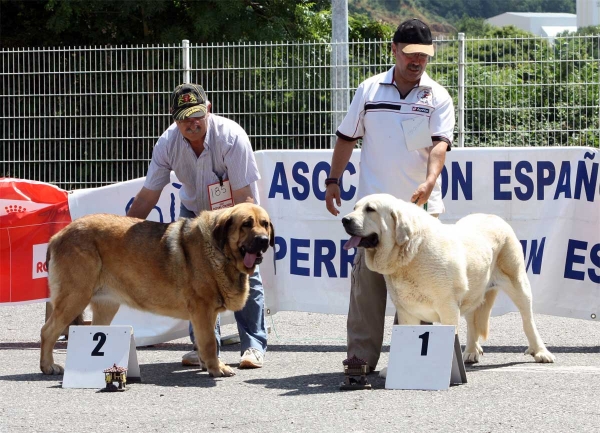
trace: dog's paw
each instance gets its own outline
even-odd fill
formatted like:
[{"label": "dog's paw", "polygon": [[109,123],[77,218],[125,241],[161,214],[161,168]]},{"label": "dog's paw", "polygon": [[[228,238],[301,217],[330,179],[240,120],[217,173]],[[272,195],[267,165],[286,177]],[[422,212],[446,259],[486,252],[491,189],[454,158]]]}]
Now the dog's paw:
[{"label": "dog's paw", "polygon": [[64,368],[61,366],[57,364],[51,364],[43,366],[41,364],[40,368],[43,374],[48,375],[62,375],[64,372]]},{"label": "dog's paw", "polygon": [[554,355],[552,355],[545,347],[540,349],[535,350],[529,347],[525,352],[526,355],[530,355],[534,357],[535,361],[539,363],[554,363],[556,359]]},{"label": "dog's paw", "polygon": [[209,375],[213,377],[230,377],[235,375],[235,371],[225,364],[221,362],[218,368],[214,369],[208,368]]},{"label": "dog's paw", "polygon": [[465,350],[463,353],[463,359],[464,363],[475,363],[479,362],[480,356],[483,355],[483,350],[480,344],[477,342],[473,348],[465,348]]},{"label": "dog's paw", "polygon": [[379,377],[384,378],[388,377],[387,376],[387,367],[383,368],[379,373]]},{"label": "dog's paw", "polygon": [[465,364],[468,364],[479,363],[480,353],[476,351],[474,352],[468,352],[466,350],[463,354],[463,360]]}]

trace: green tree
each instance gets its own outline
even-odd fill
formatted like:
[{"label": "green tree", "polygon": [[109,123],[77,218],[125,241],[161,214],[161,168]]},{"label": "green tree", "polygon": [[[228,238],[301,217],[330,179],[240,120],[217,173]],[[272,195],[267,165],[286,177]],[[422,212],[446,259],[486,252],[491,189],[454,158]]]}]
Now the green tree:
[{"label": "green tree", "polygon": [[109,0],[95,1],[73,0],[32,0],[25,2],[10,0],[1,0],[2,46],[69,46],[172,43],[187,39],[194,43],[229,41],[268,41],[300,39],[306,32],[301,18],[311,11],[320,11],[330,7],[330,0],[131,0],[125,1]]},{"label": "green tree", "polygon": [[458,32],[466,33],[465,34],[466,37],[481,37],[492,32],[494,26],[488,23],[486,23],[484,18],[478,17],[470,17],[464,14],[461,19],[456,22],[455,26]]}]

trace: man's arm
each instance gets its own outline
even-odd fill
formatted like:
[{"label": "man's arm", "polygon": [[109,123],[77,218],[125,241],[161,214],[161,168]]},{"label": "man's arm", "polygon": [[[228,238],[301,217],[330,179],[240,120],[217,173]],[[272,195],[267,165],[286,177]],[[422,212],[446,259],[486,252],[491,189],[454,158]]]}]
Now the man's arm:
[{"label": "man's arm", "polygon": [[[336,142],[333,153],[329,177],[340,179],[351,157],[356,141],[350,141],[343,139],[338,136]],[[341,198],[339,185],[332,183],[327,186],[325,198],[327,211],[328,210],[332,215],[337,216],[339,212],[335,205],[341,206]]]},{"label": "man's arm", "polygon": [[445,163],[445,159],[448,145],[445,141],[434,141],[432,146],[429,150],[429,155],[428,159],[426,181],[420,185],[411,197],[411,202],[415,202],[420,206],[424,205],[427,202],[435,184],[437,178],[441,172]]},{"label": "man's arm", "polygon": [[159,200],[162,190],[151,190],[143,187],[140,191],[136,196],[128,212],[127,211],[127,216],[132,217],[143,219],[146,219],[150,212]]},{"label": "man's arm", "polygon": [[232,190],[232,195],[234,204],[244,203],[243,202],[255,203],[255,201],[250,185],[246,185],[246,186],[236,190]]}]

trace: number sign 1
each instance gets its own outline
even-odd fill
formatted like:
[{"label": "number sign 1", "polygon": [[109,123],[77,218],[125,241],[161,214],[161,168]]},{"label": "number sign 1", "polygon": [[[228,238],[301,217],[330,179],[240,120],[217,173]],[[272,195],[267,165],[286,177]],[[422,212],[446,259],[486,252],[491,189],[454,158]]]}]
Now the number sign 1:
[{"label": "number sign 1", "polygon": [[385,388],[388,389],[408,389],[437,390],[448,389],[451,383],[466,383],[466,376],[458,339],[454,326],[438,325],[421,325],[417,326],[395,325],[392,330],[392,336]]},{"label": "number sign 1", "polygon": [[64,374],[62,388],[104,388],[106,384],[103,371],[115,365],[122,367],[127,367],[127,383],[140,381],[140,374],[132,326],[70,326]]}]

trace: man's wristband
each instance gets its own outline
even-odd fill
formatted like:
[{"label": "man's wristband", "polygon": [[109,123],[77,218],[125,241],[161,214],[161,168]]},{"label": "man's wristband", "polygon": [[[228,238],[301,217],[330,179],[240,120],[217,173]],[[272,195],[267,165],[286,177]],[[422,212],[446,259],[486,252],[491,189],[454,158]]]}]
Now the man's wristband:
[{"label": "man's wristband", "polygon": [[339,179],[337,178],[326,178],[325,181],[325,185],[326,187],[330,185],[330,184],[334,184],[339,185],[340,183]]}]

